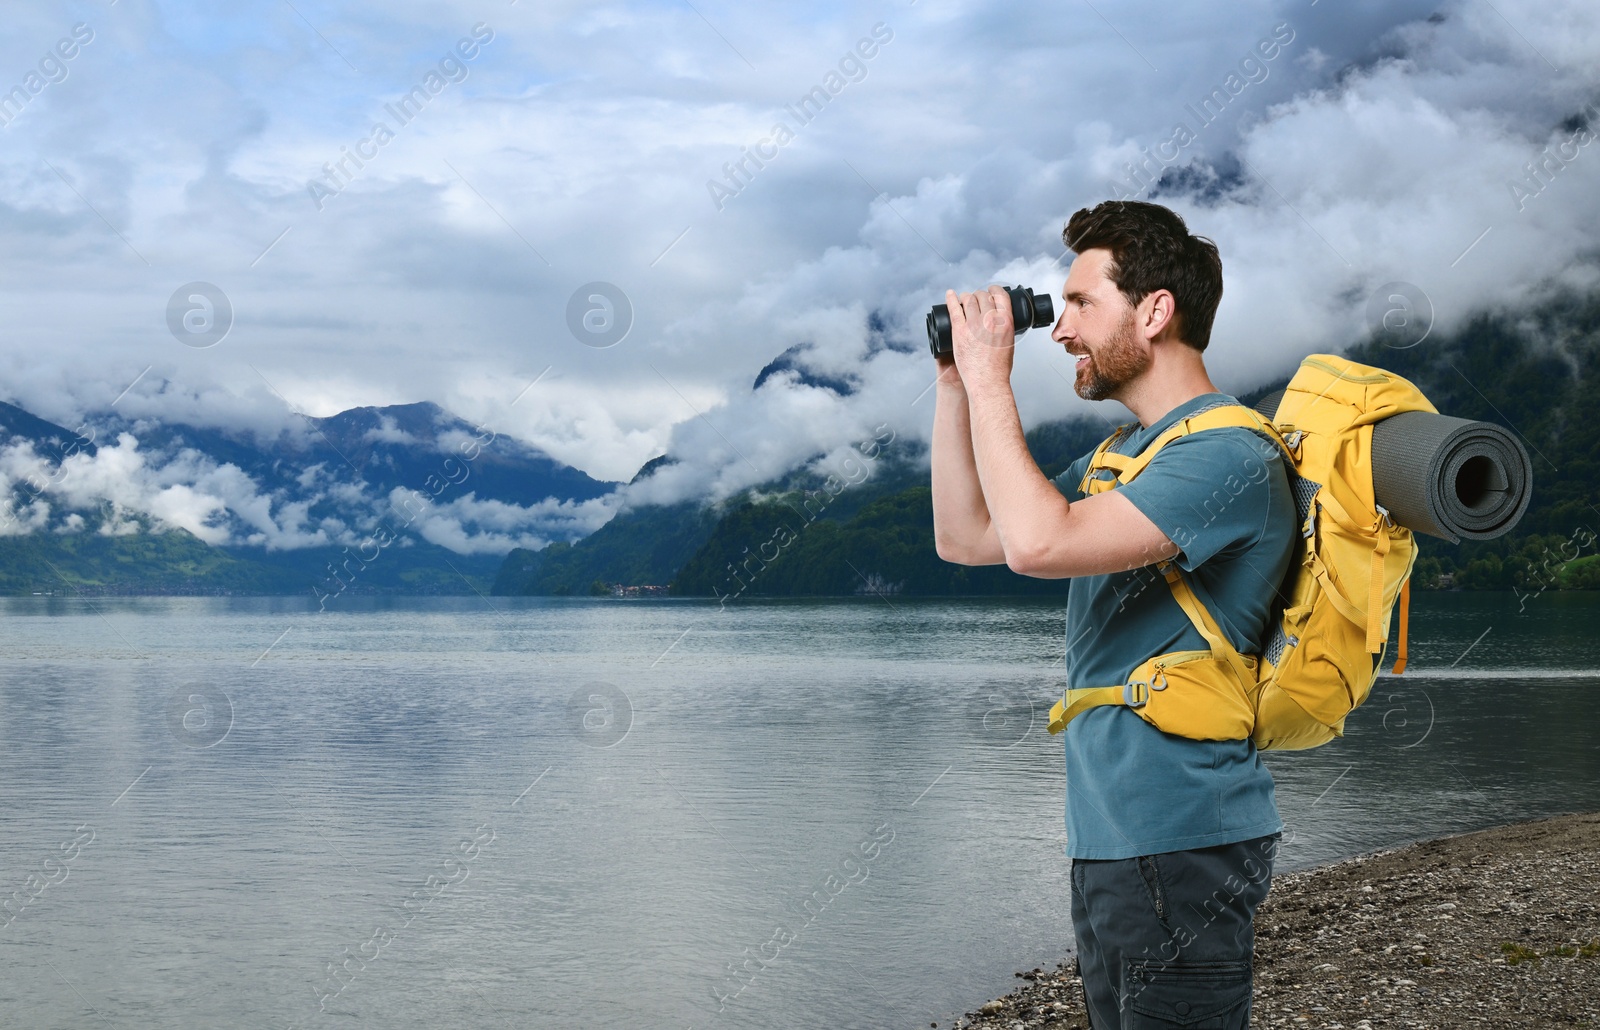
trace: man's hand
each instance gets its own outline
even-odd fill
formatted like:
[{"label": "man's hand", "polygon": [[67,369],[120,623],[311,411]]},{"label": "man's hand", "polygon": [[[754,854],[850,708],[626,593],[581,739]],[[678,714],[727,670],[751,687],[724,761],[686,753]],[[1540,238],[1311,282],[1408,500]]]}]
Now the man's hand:
[{"label": "man's hand", "polygon": [[1009,383],[1015,343],[1010,297],[1002,286],[992,285],[985,291],[960,295],[951,289],[947,291],[946,303],[950,314],[954,363],[961,381],[968,384]]}]

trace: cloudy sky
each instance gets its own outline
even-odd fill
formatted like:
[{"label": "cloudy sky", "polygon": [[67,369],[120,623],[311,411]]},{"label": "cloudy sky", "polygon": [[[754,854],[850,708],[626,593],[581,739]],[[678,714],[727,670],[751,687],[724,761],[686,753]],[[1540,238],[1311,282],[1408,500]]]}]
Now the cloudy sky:
[{"label": "cloudy sky", "polygon": [[[1,396],[65,425],[105,410],[272,434],[301,414],[425,399],[535,445],[601,479],[623,479],[666,450],[683,460],[638,499],[725,494],[893,426],[900,439],[926,438],[932,414],[922,316],[943,291],[1005,280],[1057,293],[1066,268],[1060,227],[1073,210],[1118,195],[1160,199],[1220,244],[1227,287],[1207,360],[1222,388],[1241,391],[1366,331],[1368,296],[1391,280],[1417,284],[1445,329],[1484,305],[1527,302],[1552,282],[1595,282],[1600,146],[1571,146],[1535,180],[1527,167],[1571,138],[1575,114],[1600,101],[1600,9],[1591,2],[1353,0],[1189,5],[1111,0],[1003,4],[953,0],[757,5],[711,0],[624,3],[251,0],[226,5],[138,0],[65,3],[9,3],[0,54]],[[1058,348],[1040,330],[1021,339],[1017,387],[1027,424],[1083,411]],[[780,373],[752,392],[757,372],[790,347],[800,367],[855,384],[847,398]],[[627,335],[608,347],[606,329],[628,310]],[[205,329],[221,317],[229,332],[212,345]],[[213,309],[190,287],[214,285]]]}]

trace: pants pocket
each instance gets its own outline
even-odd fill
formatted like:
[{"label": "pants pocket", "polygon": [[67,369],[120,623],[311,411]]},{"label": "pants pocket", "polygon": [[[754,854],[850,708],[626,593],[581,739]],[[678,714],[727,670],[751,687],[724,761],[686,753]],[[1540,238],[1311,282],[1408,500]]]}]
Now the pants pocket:
[{"label": "pants pocket", "polygon": [[1168,919],[1166,891],[1161,881],[1156,855],[1135,857],[1135,862],[1148,894],[1154,911],[1161,925],[1171,931]]},{"label": "pants pocket", "polygon": [[1170,962],[1129,960],[1125,974],[1122,1030],[1247,1030],[1252,986],[1252,970],[1249,962]]}]

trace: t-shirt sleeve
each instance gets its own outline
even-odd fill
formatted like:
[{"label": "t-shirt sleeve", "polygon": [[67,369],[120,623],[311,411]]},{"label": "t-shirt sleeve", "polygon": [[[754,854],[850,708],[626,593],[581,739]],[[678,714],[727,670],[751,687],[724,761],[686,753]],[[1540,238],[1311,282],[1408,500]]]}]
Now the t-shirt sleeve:
[{"label": "t-shirt sleeve", "polygon": [[1217,556],[1236,554],[1250,547],[1264,531],[1271,506],[1272,478],[1282,476],[1280,460],[1264,456],[1244,429],[1223,428],[1198,432],[1169,442],[1131,483],[1116,488],[1181,549],[1175,563],[1187,572]]}]

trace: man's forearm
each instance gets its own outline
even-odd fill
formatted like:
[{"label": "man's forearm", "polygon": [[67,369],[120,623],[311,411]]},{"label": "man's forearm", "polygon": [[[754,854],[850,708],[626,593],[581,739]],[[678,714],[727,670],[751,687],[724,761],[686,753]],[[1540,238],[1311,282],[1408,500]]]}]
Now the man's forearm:
[{"label": "man's forearm", "polygon": [[980,490],[1007,561],[1014,569],[1026,566],[1049,542],[1041,538],[1046,526],[1061,525],[1070,504],[1043,474],[1028,450],[1014,398],[1008,381],[967,385],[967,396],[973,455]]},{"label": "man's forearm", "polygon": [[940,553],[953,560],[976,546],[988,529],[991,519],[981,486],[974,455],[969,406],[964,388],[959,384],[941,383],[936,386],[936,405],[932,441],[931,474],[935,540]]}]

